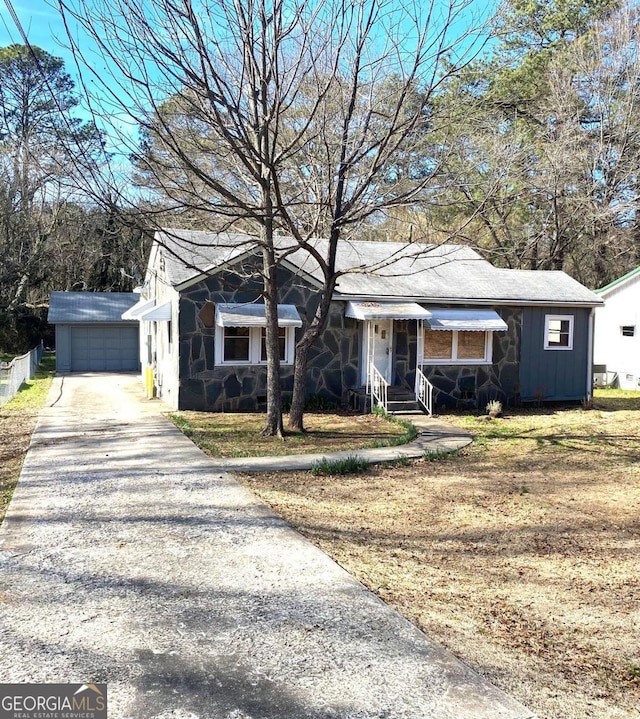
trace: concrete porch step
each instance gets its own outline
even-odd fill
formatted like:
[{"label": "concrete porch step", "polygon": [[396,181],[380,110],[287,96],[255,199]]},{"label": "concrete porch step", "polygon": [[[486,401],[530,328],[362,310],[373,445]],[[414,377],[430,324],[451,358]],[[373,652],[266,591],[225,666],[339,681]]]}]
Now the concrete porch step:
[{"label": "concrete porch step", "polygon": [[[387,411],[392,414],[402,414],[411,413],[425,415],[424,409],[420,403],[416,400],[415,394],[404,387],[400,387],[390,386],[387,391]],[[352,405],[365,412],[370,410],[369,403],[369,399],[363,389],[356,394],[352,400]]]},{"label": "concrete porch step", "polygon": [[393,414],[398,413],[421,412],[421,406],[418,401],[414,399],[399,400],[395,399],[388,399],[387,404],[387,411]]}]

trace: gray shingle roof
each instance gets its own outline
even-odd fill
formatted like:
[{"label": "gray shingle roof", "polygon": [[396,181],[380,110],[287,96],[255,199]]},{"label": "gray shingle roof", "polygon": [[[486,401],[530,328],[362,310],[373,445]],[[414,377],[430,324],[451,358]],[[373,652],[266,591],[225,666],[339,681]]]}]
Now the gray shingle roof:
[{"label": "gray shingle roof", "polygon": [[173,228],[156,233],[156,241],[162,246],[167,276],[172,285],[176,286],[241,256],[256,247],[256,240],[253,236],[237,233],[213,233],[201,231],[173,229]]},{"label": "gray shingle roof", "polygon": [[121,315],[138,301],[139,297],[138,293],[92,292],[72,292],[56,291],[51,293],[50,303],[48,315],[48,322],[52,324],[107,322],[123,322]]},{"label": "gray shingle roof", "polygon": [[[603,303],[599,297],[564,272],[497,269],[468,246],[451,244],[438,246],[387,242],[345,242],[339,244],[336,269],[346,273],[338,281],[336,294],[348,298],[399,298],[433,302],[467,302],[505,304],[510,303],[532,303],[597,305]],[[174,286],[198,276],[242,255],[256,247],[255,237],[239,234],[221,234],[181,230],[167,230],[157,236],[168,249],[165,253],[165,261],[170,280]],[[298,249],[286,259],[303,273],[321,281],[322,275],[318,265],[309,253]],[[278,238],[277,242],[282,250],[296,246],[291,238]],[[323,255],[327,245],[327,240],[315,240],[314,245]]]}]

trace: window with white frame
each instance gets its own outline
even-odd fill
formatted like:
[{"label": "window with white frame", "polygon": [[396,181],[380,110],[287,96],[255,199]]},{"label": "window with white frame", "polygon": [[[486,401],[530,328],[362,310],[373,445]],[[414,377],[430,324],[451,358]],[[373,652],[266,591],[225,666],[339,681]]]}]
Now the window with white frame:
[{"label": "window with white frame", "polygon": [[574,319],[573,315],[545,315],[545,325],[544,350],[572,350],[573,346],[573,337]]},{"label": "window with white frame", "polygon": [[425,327],[423,337],[423,361],[427,364],[481,364],[492,363],[492,331],[451,330],[433,330]]},{"label": "window with white frame", "polygon": [[[287,363],[287,339],[288,335],[286,327],[278,327],[278,342],[280,363]],[[266,335],[266,328],[261,328],[261,363],[267,363]]]},{"label": "window with white frame", "polygon": [[[216,326],[216,364],[239,365],[259,365],[266,364],[266,329],[262,327],[226,327]],[[295,333],[295,327],[278,327],[278,343],[280,351],[280,360],[282,364],[292,364],[294,355]]]},{"label": "window with white frame", "polygon": [[622,336],[627,337],[634,337],[635,335],[635,325],[628,325],[624,326],[621,326],[621,332]]}]

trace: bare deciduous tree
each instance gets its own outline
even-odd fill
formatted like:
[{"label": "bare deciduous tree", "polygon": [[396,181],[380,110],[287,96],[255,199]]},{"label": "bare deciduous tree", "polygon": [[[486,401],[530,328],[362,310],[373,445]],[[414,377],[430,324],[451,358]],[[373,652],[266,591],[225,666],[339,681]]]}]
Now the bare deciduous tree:
[{"label": "bare deciduous tree", "polygon": [[[471,0],[396,3],[388,0],[212,0],[196,3],[186,0],[115,0],[90,4],[60,0],[74,50],[102,88],[102,110],[129,117],[142,126],[143,145],[134,152],[141,179],[163,199],[165,211],[210,214],[214,227],[239,228],[255,235],[262,254],[262,286],[267,318],[266,332],[268,387],[266,434],[283,432],[279,378],[276,267],[289,251],[307,251],[322,269],[323,282],[317,311],[297,345],[291,428],[303,430],[304,379],[309,349],[324,327],[339,272],[336,265],[338,242],[357,238],[363,229],[382,222],[390,211],[414,204],[437,172],[429,152],[430,132],[447,121],[434,115],[432,100],[440,84],[472,59],[485,38],[470,14]],[[107,75],[74,42],[73,22],[79,23],[95,42]],[[291,246],[283,252],[275,240],[277,231],[291,238]],[[315,240],[319,235],[328,241],[320,246]],[[126,132],[120,140],[132,143]]]},{"label": "bare deciduous tree", "polygon": [[566,24],[573,15],[561,12],[566,3],[558,2],[562,32],[550,33],[551,39],[544,46],[544,61],[533,75],[533,62],[516,67],[521,95],[510,102],[506,98],[515,91],[507,82],[512,75],[501,76],[492,63],[479,65],[471,76],[451,87],[446,101],[461,110],[456,142],[448,148],[443,177],[451,203],[430,216],[442,225],[455,226],[472,218],[466,239],[503,265],[533,269],[562,269],[589,286],[599,287],[632,268],[638,260],[636,229],[639,197],[637,179],[640,170],[637,78],[640,72],[638,8],[629,3],[614,11],[610,2],[589,4],[594,15],[588,16],[586,8],[572,7],[579,14],[574,31]]}]

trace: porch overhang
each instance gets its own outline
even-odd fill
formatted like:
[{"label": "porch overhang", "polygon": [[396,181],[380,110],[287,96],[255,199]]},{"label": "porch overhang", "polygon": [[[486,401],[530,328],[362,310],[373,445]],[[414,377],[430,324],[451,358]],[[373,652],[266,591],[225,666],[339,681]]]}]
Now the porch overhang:
[{"label": "porch overhang", "polygon": [[172,317],[171,301],[167,301],[143,312],[139,315],[138,319],[146,321],[170,321]]},{"label": "porch overhang", "polygon": [[506,323],[495,310],[467,309],[432,309],[428,311],[429,315],[426,319],[426,325],[433,330],[458,331],[477,331],[481,332],[494,331],[505,331],[509,328]]},{"label": "porch overhang", "polygon": [[152,309],[155,305],[155,299],[148,299],[140,298],[137,302],[120,316],[124,320],[138,320],[143,313]]},{"label": "porch overhang", "polygon": [[[216,307],[216,325],[223,327],[266,327],[265,305],[256,303],[240,304],[219,303]],[[279,304],[277,307],[279,327],[302,327],[302,321],[295,305]]]},{"label": "porch overhang", "polygon": [[356,301],[348,301],[345,316],[351,318],[362,320],[380,320],[384,319],[405,320],[427,320],[430,316],[430,312],[414,302],[400,302]]}]

